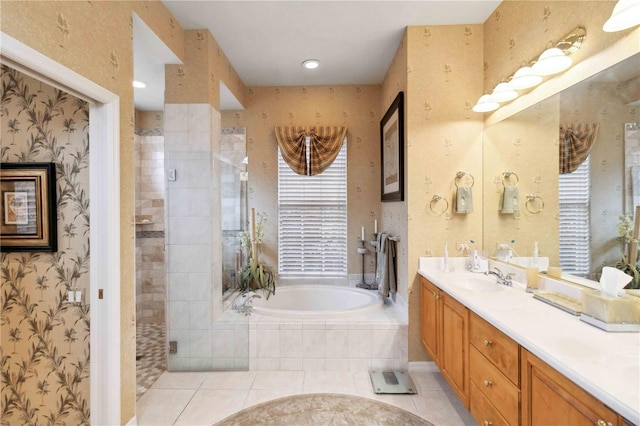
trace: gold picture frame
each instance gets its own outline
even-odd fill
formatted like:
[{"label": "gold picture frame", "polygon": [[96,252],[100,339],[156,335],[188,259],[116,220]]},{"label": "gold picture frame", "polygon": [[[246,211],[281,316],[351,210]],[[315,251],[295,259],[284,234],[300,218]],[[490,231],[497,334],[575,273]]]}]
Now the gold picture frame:
[{"label": "gold picture frame", "polygon": [[57,228],[55,163],[1,163],[0,171],[0,251],[5,252],[53,252],[57,251]]}]

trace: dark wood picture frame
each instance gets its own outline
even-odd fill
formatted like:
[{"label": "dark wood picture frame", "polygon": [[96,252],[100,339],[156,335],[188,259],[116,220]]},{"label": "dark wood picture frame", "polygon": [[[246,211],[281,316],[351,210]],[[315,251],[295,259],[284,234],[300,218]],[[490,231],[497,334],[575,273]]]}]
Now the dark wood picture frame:
[{"label": "dark wood picture frame", "polygon": [[56,174],[55,163],[1,163],[0,168],[0,252],[57,252]]},{"label": "dark wood picture frame", "polygon": [[399,92],[382,119],[380,123],[381,157],[381,201],[404,201],[404,96],[403,92]]}]

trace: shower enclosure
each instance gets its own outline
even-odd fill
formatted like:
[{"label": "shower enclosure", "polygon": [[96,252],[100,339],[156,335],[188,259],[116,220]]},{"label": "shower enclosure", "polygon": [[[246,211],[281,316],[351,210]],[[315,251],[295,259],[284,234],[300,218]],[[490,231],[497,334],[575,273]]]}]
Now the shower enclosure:
[{"label": "shower enclosure", "polygon": [[167,302],[168,371],[199,371],[249,369],[249,334],[247,318],[225,310],[222,288],[234,289],[236,249],[240,246],[238,234],[246,220],[246,186],[243,162],[246,156],[245,129],[222,129],[220,112],[208,104],[166,104],[164,113],[166,193],[166,269],[168,287]]},{"label": "shower enclosure", "polygon": [[240,240],[241,232],[247,228],[247,185],[248,179],[246,149],[246,128],[232,127],[234,128],[223,128],[220,148],[221,176],[222,239],[223,243],[222,254],[223,258],[222,271],[223,299],[225,300],[235,292],[239,278],[239,272],[244,262],[244,255]]}]

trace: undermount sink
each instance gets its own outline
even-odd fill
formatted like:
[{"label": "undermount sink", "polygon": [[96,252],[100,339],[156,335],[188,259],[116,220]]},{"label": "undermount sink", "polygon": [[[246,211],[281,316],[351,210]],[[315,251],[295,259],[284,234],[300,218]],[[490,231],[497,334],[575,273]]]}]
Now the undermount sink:
[{"label": "undermount sink", "polygon": [[467,290],[482,292],[493,292],[500,291],[504,290],[504,286],[496,283],[492,276],[491,278],[483,276],[461,276],[459,277],[452,277],[451,284],[464,289]]}]

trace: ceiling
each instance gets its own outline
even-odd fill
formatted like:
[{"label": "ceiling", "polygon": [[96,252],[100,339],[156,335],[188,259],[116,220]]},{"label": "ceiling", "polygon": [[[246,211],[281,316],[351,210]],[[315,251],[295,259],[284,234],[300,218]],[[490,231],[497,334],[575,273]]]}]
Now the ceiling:
[{"label": "ceiling", "polygon": [[[184,29],[209,29],[246,86],[286,86],[364,84],[381,84],[402,38],[406,25],[442,25],[483,23],[499,4],[500,0],[398,1],[316,1],[306,0],[284,1],[192,1],[162,0],[164,4]],[[242,107],[233,99],[225,99],[231,93],[227,90],[226,96],[221,101],[221,109],[237,109]],[[317,70],[305,70],[300,64],[308,58],[318,59],[321,63]]]}]

